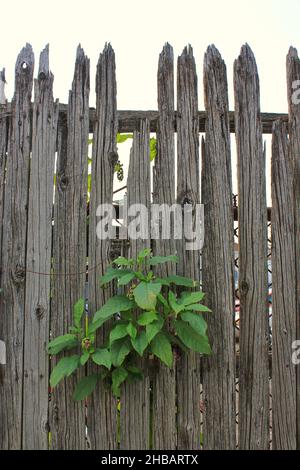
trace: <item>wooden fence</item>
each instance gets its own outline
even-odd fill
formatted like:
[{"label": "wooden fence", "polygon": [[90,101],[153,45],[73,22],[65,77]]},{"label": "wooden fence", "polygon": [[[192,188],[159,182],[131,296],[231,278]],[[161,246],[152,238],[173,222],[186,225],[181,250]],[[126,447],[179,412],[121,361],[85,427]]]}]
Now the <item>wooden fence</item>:
[{"label": "wooden fence", "polygon": [[[49,47],[41,52],[37,77],[34,81],[34,53],[28,43],[18,55],[15,72],[15,92],[11,103],[2,102],[0,113],[0,339],[6,345],[6,360],[0,366],[0,449],[224,449],[294,449],[300,446],[300,369],[292,361],[292,344],[300,334],[300,105],[293,103],[294,82],[300,79],[300,62],[296,50],[291,48],[287,57],[289,115],[260,114],[259,80],[254,56],[249,46],[243,46],[234,66],[235,111],[229,112],[226,67],[217,49],[210,45],[204,57],[204,87],[205,111],[198,112],[197,77],[192,48],[186,47],[177,62],[177,111],[174,102],[174,64],[172,47],[166,43],[158,60],[158,111],[117,111],[115,57],[112,47],[107,44],[99,58],[96,77],[96,109],[89,108],[89,60],[79,45],[77,52],[75,70],[68,105],[62,105],[53,99],[53,76],[49,70]],[[133,255],[141,247],[151,246],[156,254],[180,254],[177,272],[203,281],[207,305],[214,311],[207,318],[213,353],[209,358],[193,354],[177,356],[171,371],[164,366],[146,375],[144,381],[123,387],[119,404],[101,384],[86,403],[73,402],[71,396],[78,377],[72,377],[49,393],[49,375],[56,359],[50,359],[45,349],[50,337],[66,333],[71,323],[72,306],[79,297],[86,296],[91,316],[107,299],[112,291],[100,289],[99,278],[116,253],[116,243],[96,238],[96,209],[99,204],[112,202],[117,132],[134,131],[127,185],[128,201],[148,206],[152,203],[203,203],[205,212],[205,240],[202,252],[185,250],[184,241],[162,240],[128,242],[122,249]],[[265,163],[266,155],[262,133],[272,133],[272,208],[267,211]],[[237,145],[238,207],[233,208],[230,132],[235,132]],[[272,328],[269,320],[268,263],[268,220],[272,213]],[[89,203],[87,199],[89,133],[93,133],[92,186]],[[148,157],[150,132],[157,132],[157,154],[153,168]],[[234,265],[239,262],[239,288],[235,290]],[[161,274],[175,273],[174,265],[166,265]],[[234,318],[237,296],[240,304],[239,322]],[[234,235],[238,235],[238,262],[235,255]],[[0,79],[2,97],[5,76],[2,71]],[[199,151],[199,132],[205,134]],[[177,132],[177,156],[173,139]],[[105,334],[101,332],[97,339],[100,344]]]}]

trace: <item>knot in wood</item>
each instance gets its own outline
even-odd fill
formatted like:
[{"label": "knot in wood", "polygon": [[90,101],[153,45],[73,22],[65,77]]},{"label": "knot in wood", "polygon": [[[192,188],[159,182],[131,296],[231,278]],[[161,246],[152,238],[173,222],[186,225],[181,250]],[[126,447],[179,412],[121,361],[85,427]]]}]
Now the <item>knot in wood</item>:
[{"label": "knot in wood", "polygon": [[68,185],[68,181],[69,182],[67,177],[64,175],[63,174],[60,178],[60,186],[63,191]]},{"label": "knot in wood", "polygon": [[24,266],[17,264],[15,270],[13,274],[13,280],[15,283],[16,284],[21,284],[24,282],[25,278],[25,274],[26,272]]},{"label": "knot in wood", "polygon": [[249,285],[247,281],[243,280],[240,285],[240,291],[242,295],[246,295],[247,294],[249,289]]},{"label": "knot in wood", "polygon": [[112,151],[108,153],[110,154],[108,155],[111,166],[114,168],[119,159],[118,153],[116,151]]},{"label": "knot in wood", "polygon": [[45,307],[42,305],[38,304],[36,307],[35,312],[35,314],[38,320],[41,320],[43,317],[45,313]]}]

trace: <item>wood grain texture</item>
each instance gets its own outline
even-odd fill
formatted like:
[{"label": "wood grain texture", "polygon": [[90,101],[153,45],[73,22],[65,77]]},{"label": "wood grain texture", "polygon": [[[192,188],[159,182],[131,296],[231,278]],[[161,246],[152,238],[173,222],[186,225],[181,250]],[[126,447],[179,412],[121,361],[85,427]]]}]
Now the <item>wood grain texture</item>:
[{"label": "wood grain texture", "polygon": [[[38,79],[34,82],[34,102],[32,122],[32,154],[30,168],[30,183],[28,203],[27,263],[25,310],[24,350],[23,411],[23,449],[47,449],[49,427],[48,423],[49,383],[49,357],[46,348],[49,338],[50,306],[50,277],[36,275],[29,271],[44,272],[50,272],[52,251],[52,232],[53,180],[57,131],[58,103],[54,103],[53,96],[53,76],[49,70],[49,47],[47,46],[41,53]],[[43,75],[39,73],[43,66]]]},{"label": "wood grain texture", "polygon": [[[150,132],[158,132],[159,110],[118,110],[117,112],[118,130],[125,133],[132,132],[139,129],[139,124],[141,119],[148,119],[150,124]],[[260,113],[263,133],[268,134],[272,134],[272,126],[274,122],[279,119],[283,120],[284,122],[288,122],[288,115],[284,113]],[[201,110],[198,111],[199,127],[199,132],[205,132],[205,128],[206,112]],[[92,134],[96,118],[96,109],[91,106],[89,115],[90,131]],[[231,134],[235,132],[235,120],[234,111],[229,111],[229,125]],[[67,112],[67,104],[60,104],[60,117],[66,116]],[[7,109],[2,112],[0,110],[0,115],[11,115],[11,104],[8,102]],[[174,131],[177,132],[177,116],[178,112],[174,110],[173,124],[174,122]]]},{"label": "wood grain texture", "polygon": [[[196,67],[191,46],[187,46],[178,58],[177,79],[177,104],[178,110],[177,127],[177,202],[183,209],[185,204],[192,204],[193,210],[200,201],[199,168],[199,124],[197,114],[198,107]],[[178,443],[178,449],[196,449],[200,447],[200,358],[199,354],[191,352],[182,356],[177,362],[177,399],[178,413],[177,417]],[[185,240],[178,240],[178,250],[179,262],[177,268],[177,273],[200,281],[200,256],[198,250],[186,250]]]},{"label": "wood grain texture", "polygon": [[33,80],[34,58],[32,48],[28,43],[21,51],[17,59],[15,70],[15,91],[12,106],[12,113],[7,162],[6,185],[3,222],[2,263],[5,268],[2,274],[1,285],[3,292],[0,298],[0,310],[1,314],[0,329],[0,338],[6,342],[7,356],[7,366],[1,367],[0,386],[0,449],[20,449],[22,444],[22,402],[23,366],[24,314],[25,292],[26,249],[27,229],[27,213],[31,140],[31,122],[30,118],[31,98]]},{"label": "wood grain texture", "polygon": [[[96,235],[96,227],[99,219],[96,215],[97,207],[101,204],[111,204],[113,196],[113,183],[114,167],[118,157],[116,151],[116,136],[117,132],[116,99],[115,54],[109,43],[100,55],[97,67],[96,84],[96,119],[94,131],[92,174],[92,185],[90,202],[89,233],[89,267],[96,268],[89,271],[89,314],[93,315],[114,293],[114,288],[110,287],[104,290],[100,286],[99,277],[104,274],[108,265],[114,257],[111,251],[111,243],[109,239],[103,240],[98,239]],[[117,445],[117,402],[110,392],[100,382],[88,403],[88,434],[89,444],[92,449],[115,449]],[[97,337],[97,345],[103,344],[110,327],[102,327]],[[90,373],[98,369],[91,367]]]},{"label": "wood grain texture", "polygon": [[[175,203],[175,168],[174,131],[174,69],[173,48],[166,43],[159,57],[157,81],[158,93],[158,107],[159,113],[157,139],[157,153],[153,173],[153,203],[170,207]],[[171,370],[160,362],[159,367],[153,378],[153,449],[176,449],[177,444],[176,421],[176,379],[175,366]],[[161,256],[174,255],[176,251],[176,244],[173,236],[166,240],[162,239],[162,227],[160,223],[159,228],[160,239],[152,241],[154,256]],[[172,263],[166,263],[159,266],[156,272],[162,278],[172,274],[176,274],[176,266]],[[168,220],[168,210],[162,210],[162,220]],[[174,227],[171,223],[171,235]]]},{"label": "wood grain texture", "polygon": [[[2,260],[2,251],[1,249],[2,245],[3,223],[4,204],[5,192],[5,181],[6,169],[7,149],[8,143],[9,121],[9,117],[4,117],[0,119],[0,219],[1,223],[0,232],[0,286],[1,284]],[[4,105],[0,107],[5,110],[7,105]]]},{"label": "wood grain texture", "polygon": [[[296,338],[300,340],[300,117],[299,96],[300,62],[297,50],[291,47],[287,56],[286,64],[287,72],[287,79],[289,115],[288,132],[289,130],[289,158],[293,166],[293,184],[295,220],[294,219],[295,239],[295,259],[296,263],[295,267],[296,281],[296,316],[297,320],[296,331]],[[297,365],[296,372],[296,377],[297,383],[296,387],[297,393],[296,398],[297,420],[297,449],[300,449],[300,369]]]},{"label": "wood grain texture", "polygon": [[202,203],[204,207],[205,238],[202,253],[202,263],[203,290],[205,294],[205,302],[213,312],[206,315],[209,337],[213,352],[211,356],[202,359],[203,381],[203,396],[205,407],[203,429],[203,449],[235,449],[236,444],[235,419],[235,364],[233,316],[234,306],[233,253],[232,177],[231,168],[230,138],[228,112],[228,93],[226,67],[219,52],[213,45],[207,49],[204,59],[204,89],[205,107],[207,112],[205,142],[205,150],[202,156]]},{"label": "wood grain texture", "polygon": [[291,344],[297,339],[296,332],[296,309],[295,240],[294,211],[293,166],[288,149],[287,125],[278,120],[274,124],[272,142],[272,271],[272,336],[273,342],[272,350],[273,354],[272,369],[272,448],[279,450],[291,450],[296,449],[296,431],[297,425],[296,402],[296,367],[292,364]]},{"label": "wood grain texture", "polygon": [[[59,120],[58,141],[58,153],[54,217],[53,250],[53,264],[54,272],[66,273],[66,276],[60,275],[53,278],[53,290],[51,308],[51,333],[53,337],[67,333],[69,328],[73,323],[73,306],[79,298],[85,297],[87,240],[86,235],[87,213],[87,176],[89,93],[89,60],[80,45],[77,51],[72,88],[69,94],[69,103],[67,120]],[[86,449],[85,407],[83,402],[75,403],[72,398],[75,385],[84,372],[82,371],[60,383],[51,393],[50,409],[51,449]],[[51,361],[52,370],[58,360],[54,356]]]},{"label": "wood grain texture", "polygon": [[[121,394],[120,433],[120,449],[129,449],[144,450],[149,449],[150,437],[150,389],[149,376],[147,372],[146,367],[142,360],[138,360],[136,365],[144,371],[144,377],[143,381],[137,381],[131,384],[125,383],[122,389]],[[135,204],[141,204],[150,209],[151,200],[150,185],[150,177],[149,122],[143,119],[140,124],[140,131],[134,131],[132,150],[131,149],[127,183],[128,188],[127,193],[127,200],[128,208]],[[150,248],[150,237],[144,239],[130,240],[128,253],[128,257],[136,258],[141,249]],[[143,227],[150,230],[150,220],[148,219],[147,227]],[[131,222],[130,215],[127,223]]]},{"label": "wood grain texture", "polygon": [[265,166],[265,160],[262,141],[262,130],[260,118],[259,89],[259,80],[254,56],[249,46],[245,45],[234,65],[234,83],[235,99],[236,133],[238,164],[239,229],[239,283],[240,305],[240,327],[239,426],[239,445],[241,449],[267,449],[269,445],[269,405],[268,382],[269,377],[268,358],[268,350],[269,336],[268,332],[267,275],[267,222]]}]

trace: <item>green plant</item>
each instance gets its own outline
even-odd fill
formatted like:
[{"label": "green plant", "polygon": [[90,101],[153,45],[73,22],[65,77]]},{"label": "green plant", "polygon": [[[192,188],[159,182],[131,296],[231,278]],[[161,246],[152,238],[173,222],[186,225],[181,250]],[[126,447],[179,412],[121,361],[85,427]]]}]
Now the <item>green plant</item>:
[{"label": "green plant", "polygon": [[[74,323],[68,334],[53,339],[48,345],[48,354],[55,355],[67,350],[81,349],[80,353],[61,358],[52,371],[50,381],[52,387],[56,386],[62,379],[71,375],[77,368],[85,366],[89,360],[99,366],[99,373],[84,377],[78,384],[74,393],[74,400],[83,399],[93,391],[98,380],[102,379],[111,386],[115,396],[120,396],[120,385],[125,381],[132,381],[143,378],[142,372],[137,366],[137,359],[151,355],[156,357],[170,368],[173,366],[173,348],[180,348],[184,351],[192,350],[204,354],[210,354],[211,350],[207,335],[207,325],[202,315],[203,312],[211,312],[202,302],[205,293],[195,289],[199,287],[198,282],[188,278],[175,275],[162,278],[155,276],[152,268],[162,263],[179,261],[176,256],[152,256],[151,249],[144,249],[138,254],[137,259],[116,258],[100,280],[103,288],[112,281],[117,281],[118,286],[124,290],[124,295],[113,295],[94,315],[89,325],[84,317],[85,303],[82,298],[74,305]],[[105,342],[101,347],[97,347],[95,341],[96,332],[109,320],[106,330],[108,334]],[[180,293],[175,292],[180,289]]]}]

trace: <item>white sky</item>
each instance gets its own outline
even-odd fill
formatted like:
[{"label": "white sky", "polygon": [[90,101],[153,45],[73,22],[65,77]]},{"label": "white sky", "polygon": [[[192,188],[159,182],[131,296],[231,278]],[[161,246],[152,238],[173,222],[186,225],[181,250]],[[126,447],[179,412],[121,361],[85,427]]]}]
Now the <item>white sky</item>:
[{"label": "white sky", "polygon": [[110,41],[116,53],[119,109],[156,109],[156,76],[158,55],[166,41],[172,44],[176,58],[185,46],[190,43],[193,47],[197,65],[199,84],[199,107],[203,110],[202,73],[203,55],[208,45],[213,42],[220,51],[227,65],[230,95],[230,108],[233,109],[232,88],[232,75],[233,61],[238,55],[242,44],[247,41],[254,51],[259,69],[261,85],[261,111],[278,112],[286,111],[285,59],[289,45],[300,46],[300,0],[179,0],[125,0],[54,0],[47,2],[40,0],[6,0],[1,3],[1,32],[0,65],[6,67],[7,79],[6,96],[10,100],[13,92],[14,66],[18,52],[26,42],[30,42],[34,49],[37,61],[42,48],[49,42],[51,68],[55,77],[55,96],[62,102],[66,102],[73,73],[76,47],[80,41],[91,61],[91,104],[94,104],[94,75],[98,56],[106,41]]},{"label": "white sky", "polygon": [[[246,42],[252,47],[257,60],[261,87],[261,110],[267,112],[287,112],[285,68],[285,59],[290,45],[300,48],[300,0],[152,0],[148,1],[128,0],[52,0],[48,2],[41,0],[6,0],[1,2],[1,32],[0,67],[5,67],[7,80],[6,97],[11,100],[14,84],[14,67],[17,55],[26,41],[33,45],[37,63],[40,52],[46,43],[50,42],[50,65],[55,78],[54,85],[54,94],[61,102],[66,103],[73,75],[76,47],[80,42],[91,61],[91,90],[90,105],[95,106],[94,90],[96,63],[106,41],[111,42],[116,54],[118,97],[118,109],[157,109],[156,79],[158,56],[166,40],[173,46],[175,59],[189,42],[193,47],[197,66],[199,90],[199,109],[203,109],[202,68],[203,56],[208,45],[214,43],[221,53],[227,65],[229,89],[230,109],[233,109],[233,93],[232,78],[233,62],[238,55],[242,44]],[[267,183],[268,203],[270,203],[270,139],[267,137]],[[127,160],[130,142],[126,142],[119,148],[122,161]],[[233,188],[236,192],[235,161],[235,148],[232,144],[233,170]]]}]

